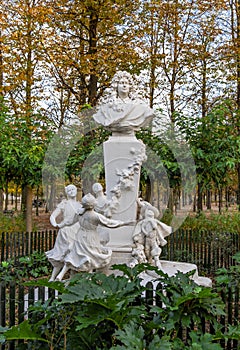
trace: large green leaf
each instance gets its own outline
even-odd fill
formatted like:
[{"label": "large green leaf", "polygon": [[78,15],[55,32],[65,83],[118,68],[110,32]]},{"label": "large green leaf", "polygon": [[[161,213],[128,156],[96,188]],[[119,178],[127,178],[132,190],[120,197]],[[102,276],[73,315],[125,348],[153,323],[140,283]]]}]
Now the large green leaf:
[{"label": "large green leaf", "polygon": [[206,333],[202,335],[200,335],[195,332],[191,332],[190,335],[190,336],[192,340],[192,346],[188,349],[193,350],[221,350],[222,348],[220,345],[214,342],[214,336],[208,333]]},{"label": "large green leaf", "polygon": [[7,340],[14,340],[18,339],[33,340],[37,340],[45,342],[47,342],[47,340],[41,337],[38,333],[33,330],[31,325],[30,325],[28,320],[24,320],[20,325],[14,326],[5,332],[6,341]]},{"label": "large green leaf", "polygon": [[117,330],[114,335],[118,341],[122,343],[122,345],[118,345],[111,348],[110,350],[115,349],[141,350],[145,350],[146,343],[144,339],[144,331],[142,327],[138,327],[137,325],[132,322],[129,323],[129,324],[125,326],[123,330]]}]

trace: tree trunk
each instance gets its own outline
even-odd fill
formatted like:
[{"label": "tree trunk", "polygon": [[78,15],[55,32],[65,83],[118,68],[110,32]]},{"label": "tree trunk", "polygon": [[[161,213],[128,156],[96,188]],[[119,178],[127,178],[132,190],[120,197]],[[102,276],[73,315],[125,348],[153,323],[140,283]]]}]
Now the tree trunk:
[{"label": "tree trunk", "polygon": [[3,190],[1,188],[0,190],[0,212],[3,212],[4,198]]},{"label": "tree trunk", "polygon": [[26,231],[28,232],[32,232],[32,201],[33,191],[31,187],[32,186],[26,185],[23,187],[22,196],[23,199],[22,204],[22,208],[24,215],[26,227]]},{"label": "tree trunk", "polygon": [[4,209],[7,210],[8,210],[9,195],[8,190],[8,181],[6,182],[5,193],[5,205]]},{"label": "tree trunk", "polygon": [[196,212],[196,195],[194,195],[193,204],[193,212]]},{"label": "tree trunk", "polygon": [[169,191],[168,207],[168,208],[171,214],[173,214],[174,208],[174,201],[173,188],[170,188]]},{"label": "tree trunk", "polygon": [[203,205],[202,190],[202,183],[198,183],[197,194],[197,211],[199,212],[203,210]]},{"label": "tree trunk", "polygon": [[15,206],[14,210],[17,211],[18,209],[18,186],[16,186],[15,197]]},{"label": "tree trunk", "polygon": [[219,194],[218,209],[219,213],[221,213],[222,209],[222,188],[220,188],[219,190]]},{"label": "tree trunk", "polygon": [[55,209],[56,195],[56,188],[55,183],[53,183],[50,188],[49,204],[48,207],[49,210],[52,211]]},{"label": "tree trunk", "polygon": [[[0,40],[0,96],[2,99],[3,95],[3,62],[2,47],[1,43],[2,41]],[[3,189],[0,189],[0,212],[2,212],[3,211],[4,201]],[[0,39],[1,39],[2,35],[1,29],[0,31]]]},{"label": "tree trunk", "polygon": [[[232,36],[233,42],[235,46],[236,52],[236,82],[237,85],[236,98],[238,113],[238,117],[239,119],[240,105],[240,52],[239,54],[240,43],[240,0],[237,0],[236,5],[236,22],[237,20],[236,27],[236,37],[235,39],[234,21],[234,17],[232,12]],[[237,201],[238,209],[240,212],[240,162],[236,165],[237,171]],[[240,135],[240,128],[238,122],[237,124],[237,133],[239,137]],[[233,7],[231,7],[231,8],[233,12]]]},{"label": "tree trunk", "polygon": [[211,191],[209,190],[207,190],[206,205],[208,210],[209,209],[210,211],[211,207]]},{"label": "tree trunk", "polygon": [[92,9],[89,16],[90,20],[89,27],[89,54],[92,55],[93,67],[91,70],[88,88],[89,92],[89,101],[88,101],[93,107],[96,103],[97,88],[98,78],[95,69],[97,65],[97,60],[96,56],[97,50],[97,35],[98,17],[98,13],[96,10]]},{"label": "tree trunk", "polygon": [[238,163],[237,166],[237,177],[238,181],[237,190],[237,202],[239,212],[240,210],[240,163]]},{"label": "tree trunk", "polygon": [[39,216],[39,186],[37,187],[36,200],[36,216]]},{"label": "tree trunk", "polygon": [[150,202],[151,198],[151,182],[149,177],[147,177],[146,182],[145,198],[144,199],[149,202]]}]

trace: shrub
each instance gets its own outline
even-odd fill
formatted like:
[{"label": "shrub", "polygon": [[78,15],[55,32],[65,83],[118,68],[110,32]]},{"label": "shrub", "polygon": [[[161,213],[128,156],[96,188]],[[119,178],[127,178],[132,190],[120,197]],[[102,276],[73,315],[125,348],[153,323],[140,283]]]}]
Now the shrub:
[{"label": "shrub", "polygon": [[226,212],[221,214],[217,214],[213,212],[207,213],[202,212],[194,217],[190,216],[184,221],[181,227],[182,229],[205,230],[216,232],[227,232],[240,233],[240,212]]},{"label": "shrub", "polygon": [[40,252],[34,252],[28,256],[20,257],[18,262],[14,264],[14,259],[10,259],[1,262],[0,267],[0,281],[4,281],[6,282],[18,280],[25,280],[31,278],[37,278],[49,275],[51,270],[51,266],[45,254]]},{"label": "shrub", "polygon": [[25,222],[23,216],[23,214],[14,214],[14,216],[9,216],[5,215],[2,213],[0,213],[0,232],[10,232],[8,233],[15,232],[24,232],[26,231],[26,227]]},{"label": "shrub", "polygon": [[[218,322],[218,317],[224,314],[224,305],[220,297],[209,288],[196,285],[191,278],[191,273],[187,275],[179,273],[175,276],[170,277],[150,266],[141,264],[132,269],[122,265],[114,266],[124,274],[119,277],[113,274],[109,276],[99,273],[79,273],[66,284],[59,282],[38,281],[35,285],[53,288],[59,292],[59,297],[53,300],[49,300],[41,304],[37,303],[30,309],[32,317],[18,326],[13,327],[3,333],[6,340],[19,339],[26,339],[27,343],[20,344],[19,349],[52,349],[69,349],[80,350],[94,349],[111,350],[115,349],[142,350],[146,349],[175,350],[183,349],[188,350],[218,350],[222,347],[215,341],[224,337],[220,330],[222,326]],[[152,270],[156,280],[163,288],[156,291],[157,305],[150,303],[148,298],[143,298],[143,293],[152,294],[147,286],[142,286],[142,277],[145,270]],[[207,320],[213,329],[212,334],[205,333],[201,328],[202,319]],[[234,332],[240,334],[239,329]]]}]

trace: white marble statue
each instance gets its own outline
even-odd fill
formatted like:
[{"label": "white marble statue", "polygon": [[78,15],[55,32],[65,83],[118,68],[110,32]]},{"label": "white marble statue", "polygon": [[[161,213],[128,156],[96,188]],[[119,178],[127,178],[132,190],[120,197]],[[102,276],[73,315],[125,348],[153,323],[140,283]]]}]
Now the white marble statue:
[{"label": "white marble statue", "polygon": [[76,235],[75,240],[70,252],[64,257],[64,265],[56,280],[62,280],[67,271],[71,269],[78,272],[81,271],[90,272],[101,269],[110,264],[112,252],[109,248],[101,244],[99,235],[97,229],[99,225],[113,228],[132,223],[125,223],[119,220],[115,220],[109,219],[93,210],[96,204],[96,200],[94,196],[89,193],[82,198],[82,205],[85,211],[79,218],[79,229]]},{"label": "white marble statue", "polygon": [[103,188],[101,184],[97,182],[93,184],[92,189],[94,195],[96,199],[96,204],[94,210],[99,213],[103,215],[105,215],[105,213],[107,209],[108,205],[108,201],[106,196],[103,191]]},{"label": "white marble statue", "polygon": [[133,249],[133,258],[139,262],[143,262],[143,256],[146,256],[146,261],[161,269],[161,264],[159,258],[162,251],[161,247],[162,247],[168,243],[164,238],[172,233],[172,228],[158,220],[155,217],[154,211],[149,207],[144,211],[144,216],[137,224],[134,231],[133,236],[133,241],[135,244],[135,249]]},{"label": "white marble statue", "polygon": [[160,213],[158,209],[150,203],[146,201],[145,202],[142,198],[138,198],[137,200],[138,210],[139,212],[138,219],[142,219],[145,218],[145,214],[146,210],[150,210],[154,213],[154,217],[156,218],[159,217]]},{"label": "white marble statue", "polygon": [[[52,282],[60,271],[64,264],[64,258],[68,252],[72,249],[73,243],[75,240],[75,235],[79,228],[79,223],[78,219],[80,214],[82,214],[85,210],[82,206],[80,202],[76,200],[77,192],[77,187],[71,184],[65,187],[65,191],[68,199],[63,199],[52,213],[50,217],[50,221],[53,226],[59,229],[54,247],[49,251],[45,252],[47,257],[53,266],[53,270],[50,280]],[[63,218],[61,222],[57,224],[57,219],[60,215]]]},{"label": "white marble statue", "polygon": [[119,201],[121,197],[121,191],[119,186],[117,184],[111,191],[111,198],[108,202],[107,209],[106,207],[105,213],[104,215],[109,218],[113,217],[112,216],[117,210],[119,206]]},{"label": "white marble statue", "polygon": [[99,101],[97,113],[93,117],[96,122],[115,133],[120,134],[133,134],[137,130],[148,125],[154,116],[154,112],[144,101],[140,96],[134,83],[132,76],[127,71],[118,71],[113,78],[108,93]]}]

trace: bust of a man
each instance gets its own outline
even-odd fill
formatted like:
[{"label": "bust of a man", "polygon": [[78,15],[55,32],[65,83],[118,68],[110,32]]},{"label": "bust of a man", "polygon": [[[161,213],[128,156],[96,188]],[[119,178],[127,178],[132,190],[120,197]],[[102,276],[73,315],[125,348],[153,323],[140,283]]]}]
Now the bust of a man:
[{"label": "bust of a man", "polygon": [[127,71],[118,71],[113,78],[108,93],[103,96],[97,107],[97,112],[93,117],[95,121],[114,133],[121,134],[132,134],[139,129],[148,125],[154,116],[154,112],[140,97],[138,93],[132,77]]}]

